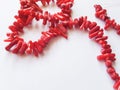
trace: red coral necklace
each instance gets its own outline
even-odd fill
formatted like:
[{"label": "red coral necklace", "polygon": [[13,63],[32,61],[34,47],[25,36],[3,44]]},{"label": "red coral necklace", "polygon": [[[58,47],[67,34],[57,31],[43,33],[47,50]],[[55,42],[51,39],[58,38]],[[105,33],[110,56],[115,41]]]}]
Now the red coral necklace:
[{"label": "red coral necklace", "polygon": [[[97,59],[104,62],[107,68],[107,71],[111,78],[111,79],[115,81],[114,88],[116,90],[120,90],[120,77],[113,66],[113,62],[116,60],[115,55],[116,54],[112,52],[112,49],[109,43],[107,42],[108,36],[104,36],[104,30],[98,26],[96,22],[89,21],[87,18],[87,16],[83,17],[83,16],[78,18],[72,19],[71,16],[72,9],[71,8],[73,5],[74,0],[57,0],[56,2],[53,0],[20,0],[20,4],[21,4],[19,12],[18,10],[18,15],[15,16],[16,21],[11,25],[10,24],[9,28],[11,32],[6,34],[8,38],[5,40],[4,41],[9,43],[5,48],[6,50],[11,52],[15,54],[25,55],[32,54],[38,57],[39,55],[39,54],[43,53],[44,48],[46,47],[50,40],[58,36],[61,36],[67,39],[67,33],[68,29],[72,29],[73,27],[77,29],[78,28],[81,30],[86,30],[84,31],[88,32],[89,38],[91,39],[100,45],[102,49],[101,50],[101,55],[97,56]],[[34,41],[25,42],[23,38],[20,38],[20,34],[23,34],[24,32],[24,27],[32,24],[33,19],[34,19],[37,21],[42,20],[43,25],[47,25],[49,28],[49,30],[47,31],[42,32],[42,36],[38,40],[33,42]],[[112,21],[107,15],[106,9],[103,9],[100,5],[96,5],[94,6],[96,11],[95,15],[96,17],[101,19],[101,20],[105,21],[105,27],[103,28],[107,29],[110,27],[114,28],[117,32],[119,35],[120,33],[120,25],[116,23],[114,19]],[[46,6],[50,4],[51,3],[56,3],[56,4],[61,10],[61,11],[54,14],[51,14],[47,11],[44,12],[41,7],[37,4],[37,2],[41,2],[43,6]]]}]

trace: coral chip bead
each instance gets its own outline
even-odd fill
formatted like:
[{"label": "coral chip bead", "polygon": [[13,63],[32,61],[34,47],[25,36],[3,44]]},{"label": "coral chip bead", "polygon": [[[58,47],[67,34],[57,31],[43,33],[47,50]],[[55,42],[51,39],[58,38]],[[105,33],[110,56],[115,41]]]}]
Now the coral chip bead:
[{"label": "coral chip bead", "polygon": [[110,74],[115,72],[115,69],[113,67],[109,67],[108,69],[107,67],[107,72]]},{"label": "coral chip bead", "polygon": [[28,45],[24,42],[23,42],[21,47],[19,51],[20,54],[23,55],[25,54],[26,50],[28,47]]},{"label": "coral chip bead", "polygon": [[111,67],[112,65],[112,61],[111,60],[107,60],[106,59],[105,64],[107,67]]},{"label": "coral chip bead", "polygon": [[115,90],[120,90],[120,80],[116,81],[113,87]]}]

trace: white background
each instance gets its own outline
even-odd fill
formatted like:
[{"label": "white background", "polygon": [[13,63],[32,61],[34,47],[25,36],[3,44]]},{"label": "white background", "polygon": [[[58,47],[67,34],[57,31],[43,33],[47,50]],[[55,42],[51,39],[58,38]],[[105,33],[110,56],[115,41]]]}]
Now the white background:
[{"label": "white background", "polygon": [[[48,46],[44,51],[44,55],[40,55],[38,58],[31,56],[22,57],[6,52],[4,48],[7,43],[3,42],[3,41],[6,37],[6,33],[9,32],[8,26],[14,21],[13,15],[17,14],[17,10],[19,9],[19,0],[0,0],[1,1],[0,6],[0,90],[113,90],[112,86],[113,82],[110,78],[106,72],[106,68],[102,62],[97,61],[96,56],[100,54],[100,49],[99,45],[98,45],[89,39],[88,38],[88,34],[84,32],[78,31],[80,30],[73,30],[69,31],[68,36],[69,36],[68,40],[63,39],[65,38],[59,37],[51,41]],[[83,16],[88,16],[89,20],[98,22],[98,23],[102,28],[104,25],[104,23],[94,17],[94,9],[93,5],[96,4],[100,4],[105,8],[108,10],[108,15],[112,18],[114,18],[119,24],[120,22],[120,1],[118,0],[76,0],[74,1],[74,5],[72,8],[73,12],[72,16],[73,18]],[[115,69],[116,67],[118,73],[120,73],[120,38],[116,33],[115,31],[111,29],[110,31],[104,33],[109,36],[109,40],[108,40],[111,45],[113,50],[116,54],[117,61],[115,63]],[[41,26],[38,31],[38,29],[32,28],[36,30],[32,30],[24,34],[23,36],[27,42],[28,39],[37,40],[40,36],[40,32],[45,30],[47,28],[41,25]],[[56,6],[48,6],[52,8],[45,8],[48,10],[52,13],[56,12],[58,10]]]}]

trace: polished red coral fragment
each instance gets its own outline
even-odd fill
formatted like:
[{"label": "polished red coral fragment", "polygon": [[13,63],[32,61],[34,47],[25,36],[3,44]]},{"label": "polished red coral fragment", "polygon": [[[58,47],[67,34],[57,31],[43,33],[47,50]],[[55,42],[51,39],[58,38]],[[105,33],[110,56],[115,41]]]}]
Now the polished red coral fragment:
[{"label": "polished red coral fragment", "polygon": [[119,90],[120,88],[120,80],[119,80],[115,82],[114,86],[113,86],[115,90]]}]

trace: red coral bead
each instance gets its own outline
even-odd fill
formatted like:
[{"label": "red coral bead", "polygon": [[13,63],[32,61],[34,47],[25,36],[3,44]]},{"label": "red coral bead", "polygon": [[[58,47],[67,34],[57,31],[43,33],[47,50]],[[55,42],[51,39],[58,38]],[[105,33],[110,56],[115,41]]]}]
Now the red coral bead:
[{"label": "red coral bead", "polygon": [[105,64],[108,68],[111,67],[112,67],[112,61],[111,60],[107,60],[106,59]]},{"label": "red coral bead", "polygon": [[19,51],[20,54],[23,55],[24,55],[28,47],[28,45],[24,42],[22,42],[22,45]]},{"label": "red coral bead", "polygon": [[110,74],[115,72],[115,69],[113,67],[109,67],[108,69],[107,67],[107,72]]},{"label": "red coral bead", "polygon": [[113,87],[115,90],[119,90],[120,88],[120,80],[119,80],[117,81],[116,81]]},{"label": "red coral bead", "polygon": [[18,53],[22,45],[22,41],[19,41],[15,47],[12,51],[14,53]]},{"label": "red coral bead", "polygon": [[10,44],[5,47],[5,48],[8,52],[13,46],[17,44],[19,40],[18,39],[14,39],[11,43],[10,41]]}]

